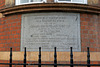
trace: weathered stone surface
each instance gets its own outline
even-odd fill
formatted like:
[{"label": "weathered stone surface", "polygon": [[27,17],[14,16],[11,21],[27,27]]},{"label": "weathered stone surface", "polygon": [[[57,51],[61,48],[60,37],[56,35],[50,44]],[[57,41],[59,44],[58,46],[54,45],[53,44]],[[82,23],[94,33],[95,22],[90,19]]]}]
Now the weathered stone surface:
[{"label": "weathered stone surface", "polygon": [[88,0],[88,4],[91,5],[98,5],[99,4],[99,0]]},{"label": "weathered stone surface", "polygon": [[80,38],[80,15],[77,13],[34,13],[32,14],[24,14],[22,18],[23,22],[22,20],[22,25],[21,40],[21,51],[23,51],[23,48],[26,47],[27,47],[27,50],[30,51],[38,51],[38,48],[41,47],[42,47],[42,50],[45,51],[53,51],[53,48],[56,47],[57,47],[57,51],[67,51],[71,50],[68,48],[73,47],[73,50],[76,51],[81,51]]},{"label": "weathered stone surface", "polygon": [[5,3],[6,7],[10,7],[15,5],[15,0],[5,0]]}]

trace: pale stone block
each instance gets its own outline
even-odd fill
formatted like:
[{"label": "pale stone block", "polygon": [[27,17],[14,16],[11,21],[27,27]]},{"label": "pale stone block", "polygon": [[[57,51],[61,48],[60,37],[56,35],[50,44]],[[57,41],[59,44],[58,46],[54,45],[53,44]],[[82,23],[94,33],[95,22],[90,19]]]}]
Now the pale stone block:
[{"label": "pale stone block", "polygon": [[27,60],[32,61],[33,60],[38,61],[38,54],[40,53],[36,52],[27,52]]},{"label": "pale stone block", "polygon": [[[87,52],[73,52],[73,60],[76,61],[87,61]],[[70,61],[70,52],[57,52],[57,61]],[[41,59],[43,61],[54,61],[54,52],[42,52]],[[38,58],[39,53],[38,55],[39,52],[27,52],[27,61],[38,61],[39,57]],[[13,58],[12,56],[13,60],[14,60],[18,61],[20,61],[18,60],[23,61],[24,57],[24,52],[13,52],[13,56],[12,54]],[[100,61],[100,52],[90,52],[90,57],[91,61]],[[10,52],[0,52],[0,60],[9,60],[10,56]]]},{"label": "pale stone block", "polygon": [[88,4],[91,5],[97,5],[99,2],[99,0],[88,0]]},{"label": "pale stone block", "polygon": [[5,3],[6,7],[10,7],[15,5],[15,0],[6,0]]},{"label": "pale stone block", "polygon": [[42,52],[41,55],[41,60],[43,61],[47,60],[45,61],[49,61],[50,59],[49,53],[50,54],[49,52]]},{"label": "pale stone block", "polygon": [[16,60],[23,60],[24,58],[24,52],[13,52],[13,56],[12,54],[13,58],[11,59]]},{"label": "pale stone block", "polygon": [[9,60],[10,54],[9,52],[0,52],[0,56],[1,54],[0,59],[1,60]]},{"label": "pale stone block", "polygon": [[4,17],[3,16],[2,12],[1,14],[0,12],[0,18]]},{"label": "pale stone block", "polygon": [[70,61],[70,52],[65,53],[67,52],[57,52],[57,60],[60,61],[65,61],[63,60],[67,61]]}]

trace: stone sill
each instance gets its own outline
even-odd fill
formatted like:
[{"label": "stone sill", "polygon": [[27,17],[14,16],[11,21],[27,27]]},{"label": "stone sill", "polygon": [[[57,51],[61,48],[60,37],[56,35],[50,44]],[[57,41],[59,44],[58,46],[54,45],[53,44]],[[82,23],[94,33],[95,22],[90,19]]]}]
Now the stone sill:
[{"label": "stone sill", "polygon": [[23,13],[37,12],[55,12],[53,11],[59,12],[57,11],[62,12],[71,12],[84,13],[100,14],[100,7],[96,6],[88,5],[84,4],[80,4],[66,3],[42,3],[40,4],[34,4],[20,5],[7,8],[0,10],[0,13],[3,13],[3,15],[8,15],[20,13],[22,14]]},{"label": "stone sill", "polygon": [[[73,57],[74,61],[87,61],[87,52],[73,52]],[[70,61],[70,52],[57,52],[57,61]],[[43,61],[54,61],[54,52],[41,52],[42,56],[41,54],[42,58],[40,59]],[[40,52],[27,52],[27,61],[38,61],[38,53]],[[24,52],[13,52],[13,60],[18,61],[23,61],[24,57]],[[91,61],[100,61],[100,52],[90,52],[90,57]],[[0,60],[9,60],[10,52],[0,52]]]}]

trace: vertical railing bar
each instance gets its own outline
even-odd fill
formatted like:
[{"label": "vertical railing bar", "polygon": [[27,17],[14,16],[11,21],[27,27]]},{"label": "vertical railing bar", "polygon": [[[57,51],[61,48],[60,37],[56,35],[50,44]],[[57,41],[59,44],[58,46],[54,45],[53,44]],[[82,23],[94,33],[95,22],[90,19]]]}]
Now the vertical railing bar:
[{"label": "vertical railing bar", "polygon": [[41,47],[39,47],[39,58],[38,63],[39,63],[38,67],[41,67]]},{"label": "vertical railing bar", "polygon": [[27,55],[26,52],[26,46],[24,49],[24,63],[25,65],[22,66],[26,67],[26,55]]},{"label": "vertical railing bar", "polygon": [[[72,47],[70,47],[70,64],[73,64],[73,54]],[[70,67],[73,67],[73,65],[70,65]]]},{"label": "vertical railing bar", "polygon": [[56,47],[54,47],[54,67],[57,67],[57,58]]},{"label": "vertical railing bar", "polygon": [[[90,64],[90,54],[89,47],[87,47],[87,64]],[[90,65],[87,65],[87,67],[90,67]]]},{"label": "vertical railing bar", "polygon": [[9,67],[12,67],[12,46],[10,49],[10,63]]}]

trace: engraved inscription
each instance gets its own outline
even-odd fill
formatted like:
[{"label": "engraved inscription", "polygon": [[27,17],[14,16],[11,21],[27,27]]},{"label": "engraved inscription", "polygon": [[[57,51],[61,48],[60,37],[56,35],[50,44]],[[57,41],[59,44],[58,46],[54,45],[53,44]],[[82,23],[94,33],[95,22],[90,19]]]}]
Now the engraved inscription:
[{"label": "engraved inscription", "polygon": [[22,51],[24,47],[27,47],[27,50],[30,51],[38,51],[38,48],[41,47],[42,47],[42,50],[45,51],[53,51],[53,48],[56,47],[58,48],[58,51],[67,51],[71,50],[68,48],[73,47],[74,52],[75,51],[79,51],[81,50],[80,47],[80,27],[79,18],[79,14],[71,13],[35,13],[37,14],[33,14],[25,15],[23,16],[22,29],[23,30],[22,33],[22,38],[21,49]]}]

